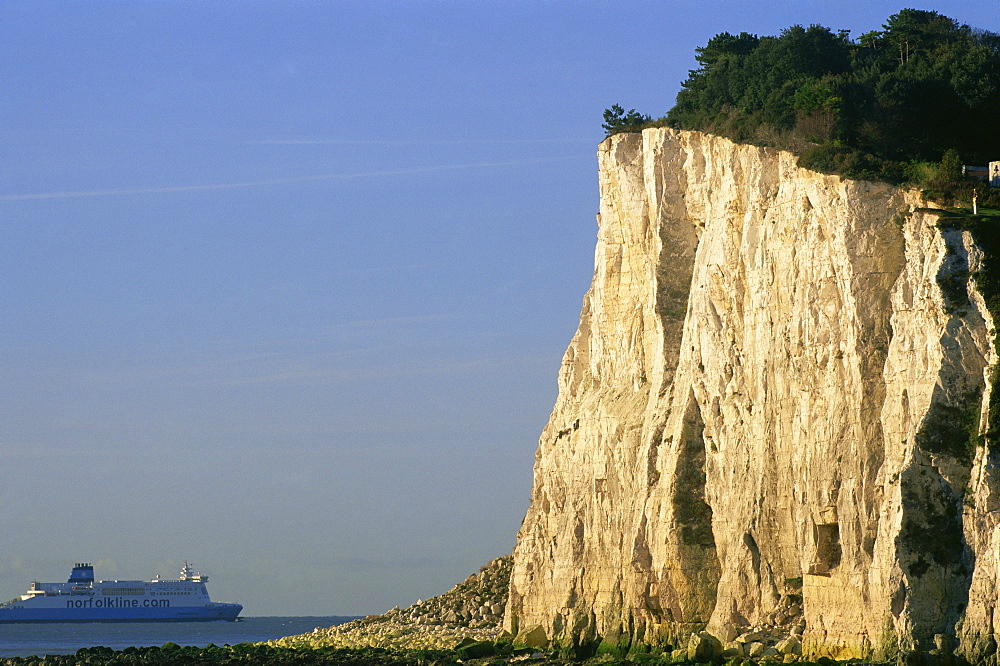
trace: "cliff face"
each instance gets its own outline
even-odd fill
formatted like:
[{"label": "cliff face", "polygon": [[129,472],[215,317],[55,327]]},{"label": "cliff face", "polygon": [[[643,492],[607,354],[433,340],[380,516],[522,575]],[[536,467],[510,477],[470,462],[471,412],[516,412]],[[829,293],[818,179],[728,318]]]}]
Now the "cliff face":
[{"label": "cliff face", "polygon": [[601,201],[595,275],[559,376],[559,397],[538,448],[531,505],[519,533],[506,618],[511,631],[540,625],[556,643],[680,642],[703,627],[724,641],[750,628],[780,627],[802,636],[803,652],[844,656],[880,655],[953,646],[970,657],[992,651],[1000,551],[1000,488],[992,446],[976,445],[996,354],[991,317],[968,275],[982,259],[968,232],[939,230],[937,215],[913,192],[798,169],[793,155],[692,132],[656,129],[610,137],[599,148]]}]

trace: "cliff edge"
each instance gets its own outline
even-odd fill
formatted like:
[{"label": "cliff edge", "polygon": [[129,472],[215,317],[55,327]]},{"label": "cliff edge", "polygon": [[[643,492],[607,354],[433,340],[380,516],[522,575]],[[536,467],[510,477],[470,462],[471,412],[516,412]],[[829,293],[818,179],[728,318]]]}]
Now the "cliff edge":
[{"label": "cliff edge", "polygon": [[505,621],[511,633],[542,629],[554,644],[686,644],[691,634],[705,629],[723,643],[756,631],[793,636],[802,655],[888,658],[914,651],[959,654],[974,660],[996,651],[995,621],[1000,554],[998,448],[988,435],[989,380],[996,366],[995,325],[973,276],[984,259],[970,232],[940,226],[940,216],[917,192],[800,169],[791,153],[738,144],[711,135],[660,128],[609,137],[598,148],[601,198],[594,278],[559,375],[559,396],[537,451],[531,504],[518,536]]}]

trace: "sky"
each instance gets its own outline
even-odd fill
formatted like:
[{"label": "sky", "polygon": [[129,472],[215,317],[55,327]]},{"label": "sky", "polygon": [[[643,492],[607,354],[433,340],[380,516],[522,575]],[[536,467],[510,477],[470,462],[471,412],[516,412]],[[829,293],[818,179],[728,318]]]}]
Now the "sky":
[{"label": "sky", "polygon": [[669,109],[698,47],[720,31],[776,34],[789,25],[817,23],[859,36],[904,7],[931,9],[977,27],[1000,31],[999,0],[679,1],[203,1],[5,0],[0,5],[0,455],[0,598],[12,598],[33,580],[64,581],[74,561],[94,562],[98,579],[173,577],[185,559],[210,577],[213,600],[243,603],[245,615],[364,615],[440,594],[512,548],[529,500],[535,447],[556,397],[557,373],[592,275],[598,201],[596,162],[603,110],[615,103],[658,118]]}]

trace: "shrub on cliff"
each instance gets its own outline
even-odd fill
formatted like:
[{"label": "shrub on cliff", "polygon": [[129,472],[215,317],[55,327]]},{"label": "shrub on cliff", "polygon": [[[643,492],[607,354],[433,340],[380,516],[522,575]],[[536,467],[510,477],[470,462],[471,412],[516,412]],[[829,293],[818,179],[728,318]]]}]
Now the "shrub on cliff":
[{"label": "shrub on cliff", "polygon": [[648,116],[640,114],[633,108],[626,113],[622,107],[616,104],[610,108],[605,110],[603,114],[604,120],[602,127],[605,131],[607,136],[624,132],[640,132],[652,119]]}]

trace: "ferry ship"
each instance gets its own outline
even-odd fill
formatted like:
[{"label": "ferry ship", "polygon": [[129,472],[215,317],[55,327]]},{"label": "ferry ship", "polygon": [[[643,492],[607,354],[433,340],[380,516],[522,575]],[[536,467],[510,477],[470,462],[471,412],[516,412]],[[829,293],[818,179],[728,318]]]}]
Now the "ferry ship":
[{"label": "ferry ship", "polygon": [[159,575],[150,581],[110,580],[95,581],[93,565],[86,563],[75,564],[67,583],[47,583],[33,582],[26,592],[0,606],[0,623],[81,622],[236,621],[243,607],[239,604],[211,602],[206,587],[208,576],[193,572],[186,560],[177,580],[160,580]]}]

